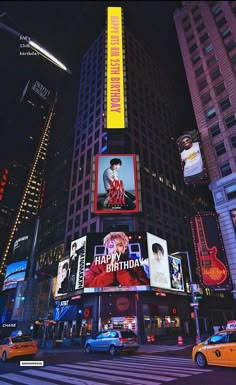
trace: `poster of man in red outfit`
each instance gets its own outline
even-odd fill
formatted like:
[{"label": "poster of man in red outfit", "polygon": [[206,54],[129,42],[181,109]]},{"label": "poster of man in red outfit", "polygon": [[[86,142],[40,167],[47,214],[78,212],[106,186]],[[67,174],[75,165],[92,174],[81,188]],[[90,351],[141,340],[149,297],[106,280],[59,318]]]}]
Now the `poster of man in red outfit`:
[{"label": "poster of man in red outfit", "polygon": [[149,285],[150,281],[144,270],[143,263],[148,256],[145,235],[141,238],[140,234],[119,232],[111,232],[107,234],[87,234],[86,263],[86,267],[84,277],[84,286],[85,292],[106,291],[101,288],[113,288],[113,290],[118,290],[123,287],[137,287]]}]

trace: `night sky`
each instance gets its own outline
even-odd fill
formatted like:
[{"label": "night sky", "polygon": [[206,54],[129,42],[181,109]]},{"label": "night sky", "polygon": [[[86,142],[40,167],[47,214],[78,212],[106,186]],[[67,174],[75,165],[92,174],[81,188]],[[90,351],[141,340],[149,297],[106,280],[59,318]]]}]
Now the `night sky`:
[{"label": "night sky", "polygon": [[[5,143],[4,128],[7,119],[11,118],[12,136],[14,141],[14,130],[23,129],[18,122],[14,122],[14,111],[19,102],[24,87],[29,79],[34,79],[44,81],[49,85],[56,85],[59,91],[59,97],[63,98],[64,104],[60,112],[69,126],[73,126],[76,114],[77,97],[79,85],[79,76],[81,57],[105,27],[106,9],[110,5],[123,7],[126,26],[148,51],[156,62],[161,64],[175,84],[178,105],[183,117],[183,131],[195,128],[192,113],[192,108],[176,33],[173,17],[174,10],[182,4],[177,1],[137,1],[60,1],[56,2],[52,1],[2,1],[0,6],[1,14],[6,11],[7,17],[0,20],[24,35],[29,36],[38,42],[62,61],[72,71],[72,75],[68,75],[40,56],[20,56],[20,41],[4,31],[0,30],[1,61],[0,126],[4,148],[0,156],[0,161],[4,160],[7,151],[11,151],[11,143]],[[181,99],[177,92],[181,88]]]}]

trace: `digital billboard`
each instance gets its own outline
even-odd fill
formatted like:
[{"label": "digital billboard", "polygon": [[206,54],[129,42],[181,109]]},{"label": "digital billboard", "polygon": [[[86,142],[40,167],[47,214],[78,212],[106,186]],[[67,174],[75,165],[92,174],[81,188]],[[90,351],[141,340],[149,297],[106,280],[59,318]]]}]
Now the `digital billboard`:
[{"label": "digital billboard", "polygon": [[73,292],[80,289],[83,289],[84,285],[84,276],[85,262],[86,240],[86,236],[83,237],[78,239],[77,239],[72,242],[71,243],[71,248],[69,261],[68,280],[68,293]]},{"label": "digital billboard", "polygon": [[124,95],[124,91],[123,46],[122,16],[122,7],[107,7],[107,26],[106,53],[107,53],[106,62],[106,129],[121,129],[125,128],[125,114]]},{"label": "digital billboard", "polygon": [[126,232],[115,232],[87,234],[86,257],[86,266],[84,274],[84,292],[111,291],[130,290],[146,290],[150,282],[149,278],[143,266],[148,263],[147,245],[146,242],[146,233]]},{"label": "digital billboard", "polygon": [[168,256],[169,261],[169,265],[170,279],[171,289],[184,292],[184,282],[182,268],[182,264],[181,259],[171,255]]},{"label": "digital billboard", "polygon": [[211,213],[202,213],[191,218],[191,227],[198,267],[201,281],[205,287],[213,289],[230,290],[231,288],[231,280],[228,267],[226,254],[225,252],[218,219],[215,213]]},{"label": "digital billboard", "polygon": [[236,209],[232,209],[230,212],[232,222],[235,233],[236,235]]},{"label": "digital billboard", "polygon": [[35,219],[30,220],[22,222],[20,227],[18,231],[15,233],[13,245],[13,250],[12,254],[14,259],[17,260],[25,260],[30,258],[30,254],[31,252],[34,233],[35,227]]},{"label": "digital billboard", "polygon": [[107,155],[99,154],[96,157],[95,174],[93,211],[97,214],[101,214],[110,213],[114,214],[127,213],[134,213],[140,211],[140,190],[138,181],[137,164],[136,154],[111,154]]},{"label": "digital billboard", "polygon": [[195,130],[186,132],[177,139],[177,143],[180,155],[181,163],[184,179],[185,184],[191,184],[207,182],[208,180],[208,176],[205,159],[203,153],[200,141],[200,138],[197,130]]},{"label": "digital billboard", "polygon": [[167,245],[167,241],[153,234],[147,233],[147,242],[149,262],[150,276],[150,285],[154,287],[169,289],[171,288],[170,279],[169,265]]},{"label": "digital billboard", "polygon": [[68,273],[69,267],[69,258],[62,259],[64,260],[59,261],[58,266],[57,281],[55,293],[55,297],[60,296],[67,294],[68,290],[68,279],[69,271]]},{"label": "digital billboard", "polygon": [[17,284],[19,281],[23,281],[25,278],[26,270],[28,261],[17,261],[19,262],[15,262],[7,266],[7,267],[3,284],[3,286],[2,290],[16,288]]},{"label": "digital billboard", "polygon": [[45,275],[56,276],[58,268],[58,262],[64,258],[64,243],[49,249],[37,256],[37,268],[36,268],[38,273],[44,273]]}]

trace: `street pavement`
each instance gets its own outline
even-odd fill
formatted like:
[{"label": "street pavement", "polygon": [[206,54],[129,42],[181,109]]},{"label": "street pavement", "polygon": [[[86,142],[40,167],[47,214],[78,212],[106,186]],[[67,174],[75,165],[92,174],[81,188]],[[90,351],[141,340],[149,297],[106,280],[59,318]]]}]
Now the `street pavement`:
[{"label": "street pavement", "polygon": [[104,359],[94,359],[90,361],[84,362],[63,363],[54,365],[47,364],[43,367],[33,367],[22,370],[16,373],[8,372],[0,375],[0,385],[16,385],[20,384],[29,385],[58,385],[64,383],[75,385],[164,385],[171,382],[181,385],[182,381],[189,380],[188,384],[192,383],[193,377],[212,372],[212,369],[200,369],[192,362],[190,358],[163,356],[159,356],[151,354],[140,354],[142,355],[124,356],[108,357],[104,355]]},{"label": "street pavement", "polygon": [[[141,344],[139,348],[138,353],[142,353],[153,354],[157,353],[163,355],[167,354],[167,355],[171,354],[172,355],[180,355],[184,357],[190,357],[191,359],[191,353],[193,345],[194,344],[183,344],[182,346],[171,344],[166,344],[162,343],[164,344]],[[63,347],[51,349],[39,349],[39,351],[37,355],[37,357],[41,357],[46,355],[49,354],[56,354],[65,353],[71,351],[78,352],[82,352],[85,350],[81,347],[75,346],[70,346],[66,347]]]}]

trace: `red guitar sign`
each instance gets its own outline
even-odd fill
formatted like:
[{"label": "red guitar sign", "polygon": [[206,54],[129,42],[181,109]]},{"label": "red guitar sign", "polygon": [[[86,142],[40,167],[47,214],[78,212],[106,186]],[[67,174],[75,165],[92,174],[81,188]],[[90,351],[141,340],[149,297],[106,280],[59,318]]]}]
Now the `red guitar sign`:
[{"label": "red guitar sign", "polygon": [[197,247],[200,266],[203,284],[207,286],[219,285],[223,283],[226,279],[228,275],[226,266],[217,258],[217,250],[216,246],[209,248],[207,245],[204,229],[201,216],[197,216],[193,219],[195,220],[196,232],[198,241],[197,243]]}]

